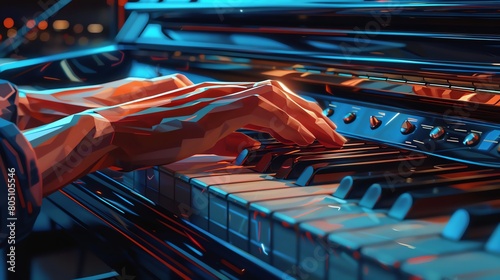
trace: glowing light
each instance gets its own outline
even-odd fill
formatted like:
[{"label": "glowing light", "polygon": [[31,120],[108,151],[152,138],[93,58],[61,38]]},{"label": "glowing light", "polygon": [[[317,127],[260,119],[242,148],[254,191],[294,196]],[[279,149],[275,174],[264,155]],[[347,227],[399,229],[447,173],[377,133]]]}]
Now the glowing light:
[{"label": "glowing light", "polygon": [[93,33],[101,33],[103,30],[103,26],[100,24],[89,24],[87,28],[88,32]]},{"label": "glowing light", "polygon": [[341,206],[329,205],[328,206],[328,207],[336,209],[339,211],[341,208]]},{"label": "glowing light", "polygon": [[397,242],[399,245],[404,246],[410,249],[415,249],[416,247],[409,244],[404,243],[400,242]]},{"label": "glowing light", "polygon": [[10,38],[12,38],[16,36],[17,34],[17,30],[15,29],[9,29],[7,32],[7,36]]},{"label": "glowing light", "polygon": [[33,29],[36,25],[36,24],[35,20],[31,19],[32,20],[28,20],[26,23],[26,26],[31,29],[32,27]]},{"label": "glowing light", "polygon": [[264,254],[267,255],[269,254],[267,253],[265,247],[263,243],[261,243],[261,247]]},{"label": "glowing light", "polygon": [[2,39],[2,35],[0,33],[0,42]]},{"label": "glowing light", "polygon": [[64,30],[69,28],[69,22],[66,20],[55,20],[53,24],[53,28],[56,30]]},{"label": "glowing light", "polygon": [[48,26],[48,22],[46,21],[42,21],[38,23],[38,28],[41,30],[45,30]]},{"label": "glowing light", "polygon": [[3,23],[6,29],[7,27],[8,29],[13,27],[14,25],[14,20],[11,18],[5,18],[3,22]]},{"label": "glowing light", "polygon": [[75,26],[74,24],[73,31],[76,33],[80,33],[82,32],[84,28],[82,24],[76,24]]},{"label": "glowing light", "polygon": [[66,59],[65,59],[61,61],[60,65],[67,77],[73,82],[82,82],[82,80],[74,73]]},{"label": "glowing light", "polygon": [[50,34],[48,32],[45,32],[41,33],[39,37],[41,41],[46,42],[50,40]]}]

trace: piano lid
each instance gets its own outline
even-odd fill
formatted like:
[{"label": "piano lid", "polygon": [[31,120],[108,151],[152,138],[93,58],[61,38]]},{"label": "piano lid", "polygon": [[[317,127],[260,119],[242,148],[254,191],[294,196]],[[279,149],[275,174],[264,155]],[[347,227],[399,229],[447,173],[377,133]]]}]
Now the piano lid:
[{"label": "piano lid", "polygon": [[[274,69],[289,70],[346,77],[385,81],[440,88],[424,95],[459,100],[468,99],[470,94],[482,93],[487,98],[479,98],[476,102],[487,103],[500,92],[500,45],[499,40],[500,8],[497,1],[333,1],[307,0],[290,1],[278,0],[271,1],[261,0],[200,0],[148,1],[129,2],[125,7],[130,16],[116,39],[119,43],[145,49],[221,56],[234,62],[253,64],[257,61],[274,61]],[[451,88],[454,93],[444,91]]]}]

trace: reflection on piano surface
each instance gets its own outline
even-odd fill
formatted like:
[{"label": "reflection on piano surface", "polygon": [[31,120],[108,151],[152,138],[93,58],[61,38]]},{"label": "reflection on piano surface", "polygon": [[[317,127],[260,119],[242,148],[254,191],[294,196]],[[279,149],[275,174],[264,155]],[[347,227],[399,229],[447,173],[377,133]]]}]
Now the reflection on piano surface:
[{"label": "reflection on piano surface", "polygon": [[[304,148],[282,145],[263,133],[246,132],[262,142],[261,148],[244,149],[237,158],[208,155],[195,156],[173,164],[122,174],[107,170],[90,175],[47,198],[45,202],[49,214],[84,243],[90,244],[113,266],[119,268],[125,263],[133,264],[137,278],[203,278],[394,279],[498,279],[500,275],[500,131],[498,107],[500,100],[498,9],[493,1],[279,1],[140,1],[127,4],[129,15],[115,46],[1,65],[0,77],[26,87],[47,88],[103,82],[128,76],[145,77],[182,73],[195,82],[210,80],[241,81],[280,80],[302,96],[317,101],[349,141],[341,150],[327,150],[317,143]],[[65,60],[68,66],[63,70],[57,62]]]}]

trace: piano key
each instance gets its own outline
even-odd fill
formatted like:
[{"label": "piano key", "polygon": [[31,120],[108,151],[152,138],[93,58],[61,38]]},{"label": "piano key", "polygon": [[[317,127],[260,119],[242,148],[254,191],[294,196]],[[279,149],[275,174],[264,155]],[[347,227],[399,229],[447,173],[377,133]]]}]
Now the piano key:
[{"label": "piano key", "polygon": [[175,187],[174,196],[176,202],[185,205],[190,205],[191,201],[191,187],[190,180],[201,178],[206,178],[208,174],[212,174],[209,180],[211,184],[222,184],[234,182],[241,182],[241,180],[247,181],[254,180],[263,180],[263,174],[257,174],[249,169],[231,165],[229,166],[210,170],[206,170],[202,172],[194,171],[187,171],[184,173],[175,172],[174,177],[174,183]]},{"label": "piano key", "polygon": [[[251,166],[257,164],[261,160],[264,155],[274,153],[278,155],[281,154],[294,151],[321,150],[328,150],[325,147],[317,142],[315,142],[310,145],[306,147],[300,147],[292,145],[286,145],[279,143],[268,143],[259,147],[252,147],[244,149],[240,153],[236,158],[234,163],[237,165]],[[343,148],[362,146],[366,144],[365,142],[357,140],[350,140],[344,144]]]},{"label": "piano key", "polygon": [[271,256],[272,264],[276,267],[283,270],[287,270],[291,267],[297,265],[299,241],[298,228],[301,222],[330,218],[338,216],[358,214],[367,211],[352,203],[347,203],[344,201],[333,198],[328,199],[332,203],[325,205],[317,205],[284,211],[278,211],[273,214],[272,240]]},{"label": "piano key", "polygon": [[[397,169],[401,164],[403,162],[414,160],[420,160],[428,157],[425,155],[400,156],[395,157],[391,157],[380,160],[370,160],[358,162],[344,163],[335,164],[335,163],[327,165],[321,163],[309,166],[305,168],[298,178],[296,182],[297,185],[305,186],[317,184],[334,183],[338,183],[346,176],[353,175],[358,170],[366,170],[368,169],[372,171],[384,170],[384,171]],[[435,165],[434,161],[431,165]]]},{"label": "piano key", "polygon": [[488,240],[485,247],[486,251],[491,252],[491,253],[500,255],[500,224],[498,224],[491,236]]},{"label": "piano key", "polygon": [[226,184],[233,184],[245,182],[256,182],[265,180],[265,175],[254,173],[243,173],[245,174],[222,175],[218,175],[194,178],[190,180],[191,200],[191,206],[192,212],[189,221],[205,230],[208,230],[209,216],[209,194],[208,188],[215,185]]},{"label": "piano key", "polygon": [[[362,197],[366,191],[373,183],[382,182],[391,180],[387,177],[392,175],[386,171],[382,171],[378,172],[370,172],[363,174],[358,174],[346,176],[340,181],[338,189],[333,196],[343,199],[357,199]],[[437,175],[449,173],[453,174],[456,172],[460,172],[471,168],[462,164],[451,163],[453,164],[447,164],[437,165],[420,169],[421,167],[411,170],[410,176],[404,177],[401,176],[399,181],[413,180],[411,179],[416,176]]]},{"label": "piano key", "polygon": [[235,160],[235,165],[243,165],[247,166],[254,165],[266,154],[272,152],[284,152],[296,150],[297,148],[296,146],[292,146],[280,144],[275,144],[271,145],[266,145],[266,146],[246,148],[242,150]]},{"label": "piano key", "polygon": [[253,182],[246,182],[235,184],[230,184],[210,186],[208,189],[209,193],[209,224],[208,228],[209,232],[222,239],[227,241],[228,237],[227,232],[228,228],[228,211],[227,196],[234,193],[257,191],[261,190],[284,189],[292,187],[289,183],[278,181],[265,180],[267,181]]},{"label": "piano key", "polygon": [[442,237],[455,241],[460,241],[460,240],[476,238],[477,239],[489,237],[496,225],[500,223],[500,199],[489,203],[486,203],[463,208],[454,212],[442,233]]},{"label": "piano key", "polygon": [[334,155],[307,156],[287,159],[275,176],[278,179],[294,179],[298,178],[305,168],[314,164],[324,163],[325,165],[330,163],[335,164],[361,162],[371,160],[381,160],[402,154],[402,152],[398,150],[382,151],[373,150],[358,154]]},{"label": "piano key", "polygon": [[251,203],[255,203],[260,201],[281,199],[286,198],[301,197],[322,195],[331,195],[336,189],[337,185],[325,185],[309,188],[291,187],[284,191],[281,189],[258,191],[233,194],[228,195],[227,199],[228,201],[228,241],[234,245],[246,251],[249,251],[249,234],[250,212],[249,207]]},{"label": "piano key", "polygon": [[[463,205],[468,205],[493,200],[500,196],[500,188],[498,184],[500,180],[483,182],[462,184],[457,184],[452,187],[440,187],[408,192],[401,195],[395,202],[389,211],[389,216],[399,219],[408,219],[445,214],[449,214]],[[435,205],[439,207],[429,207]]]},{"label": "piano key", "polygon": [[308,275],[308,279],[325,279],[327,274],[328,267],[327,262],[328,248],[327,241],[327,237],[329,233],[354,229],[371,227],[389,224],[395,224],[400,221],[389,217],[384,213],[367,212],[363,213],[319,220],[300,223],[299,254],[298,267],[302,274]]},{"label": "piano key", "polygon": [[392,280],[402,279],[400,268],[401,264],[408,260],[423,261],[427,258],[439,258],[446,255],[467,252],[481,249],[484,244],[478,241],[467,240],[458,242],[446,239],[438,235],[413,237],[398,239],[393,242],[385,243],[372,246],[366,246],[361,250],[362,260],[361,258],[363,279],[385,279]]},{"label": "piano key", "polygon": [[197,172],[202,173],[206,173],[205,176],[209,175],[211,170],[216,170],[225,167],[231,166],[231,162],[235,158],[231,157],[226,157],[211,155],[196,155],[171,164],[165,165],[159,167],[161,185],[160,190],[160,195],[164,196],[170,200],[174,200],[175,194],[175,174],[181,174]]},{"label": "piano key", "polygon": [[263,260],[271,264],[269,250],[270,250],[272,241],[271,237],[272,227],[273,226],[271,217],[274,212],[292,209],[298,209],[302,207],[325,205],[331,205],[331,196],[323,195],[319,196],[312,196],[293,198],[275,200],[261,201],[250,204],[250,210],[252,217],[250,224],[249,234],[250,242],[250,253],[262,260]]},{"label": "piano key", "polygon": [[429,255],[424,258],[420,257],[410,259],[403,263],[401,268],[404,279],[479,279],[483,274],[490,278],[496,276],[495,280],[500,276],[499,272],[500,255],[482,250],[473,251],[460,253],[439,257],[433,255]]},{"label": "piano key", "polygon": [[451,178],[430,177],[426,176],[426,177],[413,178],[406,182],[397,184],[381,183],[376,183],[370,186],[360,201],[358,205],[372,209],[379,208],[390,208],[399,195],[400,195],[406,192],[416,190],[428,188],[433,188],[441,186],[448,186],[452,187],[454,183],[464,183],[485,181],[500,177],[499,176],[498,172],[493,173],[489,171],[484,173],[477,170],[478,174],[467,176],[459,176],[463,173],[457,173]]},{"label": "piano key", "polygon": [[[362,249],[363,279],[398,279],[401,277],[399,268],[401,263],[413,258],[424,258],[431,255],[439,258],[440,256],[455,253],[460,253],[474,250],[478,250],[485,245],[480,239],[489,237],[492,233],[494,228],[500,221],[500,201],[495,201],[491,203],[476,205],[457,210],[451,217],[440,235],[425,237],[399,239],[394,242],[385,244],[365,247]],[[475,240],[463,240],[466,239],[475,238]]]},{"label": "piano key", "polygon": [[380,146],[376,145],[369,145],[359,145],[348,147],[343,147],[342,149],[334,150],[326,150],[320,147],[304,148],[294,150],[283,153],[284,152],[273,152],[265,154],[259,161],[253,169],[257,172],[266,173],[272,173],[277,172],[288,159],[292,159],[300,157],[309,156],[333,155],[332,156],[339,154],[344,155],[355,153],[362,153],[371,150],[380,150]]},{"label": "piano key", "polygon": [[373,245],[393,242],[396,240],[407,237],[430,236],[438,235],[444,227],[446,222],[449,217],[444,216],[426,220],[415,220],[403,221],[399,223],[347,231],[338,232],[334,232],[328,235],[328,247],[329,249],[328,262],[329,267],[328,272],[328,279],[358,279],[362,275],[359,275],[361,269],[360,262],[362,248]]}]

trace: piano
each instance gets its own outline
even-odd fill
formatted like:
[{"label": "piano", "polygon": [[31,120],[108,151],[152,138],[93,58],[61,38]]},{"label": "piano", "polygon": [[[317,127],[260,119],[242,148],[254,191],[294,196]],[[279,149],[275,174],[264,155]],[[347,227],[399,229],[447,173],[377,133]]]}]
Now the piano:
[{"label": "piano", "polygon": [[0,66],[0,77],[23,87],[55,88],[105,82],[126,77],[151,77],[181,73],[196,83],[206,81],[246,81],[279,80],[304,98],[318,102],[348,141],[342,149],[329,150],[316,143],[306,148],[282,145],[264,133],[246,131],[262,143],[262,147],[244,149],[237,158],[212,155],[197,155],[176,163],[125,173],[104,170],[88,175],[44,199],[43,211],[81,243],[90,248],[118,272],[123,268],[138,279],[500,279],[500,85],[499,10],[495,1],[399,1],[227,0],[138,0],[124,5],[128,16],[113,45],[25,60]]}]

